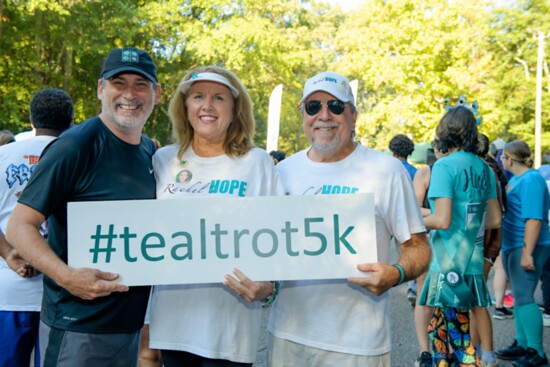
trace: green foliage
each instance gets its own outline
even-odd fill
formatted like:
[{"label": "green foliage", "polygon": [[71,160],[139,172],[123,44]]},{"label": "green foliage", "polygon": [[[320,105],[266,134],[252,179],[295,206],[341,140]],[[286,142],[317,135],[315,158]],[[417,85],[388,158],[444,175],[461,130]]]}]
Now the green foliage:
[{"label": "green foliage", "polygon": [[[368,146],[384,150],[393,134],[406,133],[417,142],[431,140],[443,110],[439,103],[446,97],[456,98],[461,94],[479,102],[483,122],[479,129],[491,138],[524,139],[534,148],[535,96],[537,53],[537,35],[550,27],[550,4],[545,0],[521,0],[500,7],[490,0],[441,1],[437,0],[365,0],[360,8],[346,13],[322,2],[306,0],[162,0],[92,0],[0,0],[0,126],[16,132],[28,129],[28,102],[35,91],[45,87],[64,88],[73,97],[77,123],[96,114],[101,110],[95,89],[103,60],[113,47],[135,46],[150,51],[157,62],[162,90],[161,101],[146,127],[146,133],[165,144],[170,142],[171,129],[167,111],[168,103],[181,78],[188,69],[199,65],[216,64],[226,67],[240,77],[252,97],[257,123],[256,144],[265,148],[269,96],[274,87],[282,83],[283,89],[279,149],[291,154],[309,145],[302,134],[302,117],[296,108],[302,92],[303,83],[314,74],[326,70],[340,72],[359,83],[357,102],[359,113],[357,128],[358,138]],[[549,114],[550,77],[546,72],[543,93],[543,151],[550,151]]]}]

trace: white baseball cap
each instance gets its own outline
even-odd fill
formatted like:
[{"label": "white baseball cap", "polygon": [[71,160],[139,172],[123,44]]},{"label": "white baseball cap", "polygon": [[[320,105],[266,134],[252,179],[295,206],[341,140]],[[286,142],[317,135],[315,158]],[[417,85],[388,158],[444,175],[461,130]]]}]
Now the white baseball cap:
[{"label": "white baseball cap", "polygon": [[332,95],[343,102],[348,103],[355,106],[353,93],[347,78],[340,74],[327,71],[316,75],[313,77],[307,80],[304,86],[303,96],[300,102],[301,106],[311,94],[318,91],[323,91]]},{"label": "white baseball cap", "polygon": [[193,83],[201,81],[209,81],[218,83],[223,85],[229,88],[234,98],[236,98],[239,96],[239,92],[230,82],[226,77],[220,74],[211,72],[205,72],[197,74],[193,73],[190,79],[182,82],[179,84],[178,88],[185,96]]},{"label": "white baseball cap", "polygon": [[498,150],[503,150],[506,143],[504,140],[498,139],[496,140],[494,140],[490,145],[490,152],[494,155],[496,154]]}]

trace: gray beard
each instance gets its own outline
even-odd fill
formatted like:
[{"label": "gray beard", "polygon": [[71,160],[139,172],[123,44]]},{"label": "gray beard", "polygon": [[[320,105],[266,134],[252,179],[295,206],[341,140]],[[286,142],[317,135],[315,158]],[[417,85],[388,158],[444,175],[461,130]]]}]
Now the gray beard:
[{"label": "gray beard", "polygon": [[335,137],[331,143],[327,145],[322,145],[318,143],[317,143],[315,139],[312,140],[312,147],[316,150],[322,152],[332,151],[333,150],[338,146],[339,142],[339,136],[335,136]]}]

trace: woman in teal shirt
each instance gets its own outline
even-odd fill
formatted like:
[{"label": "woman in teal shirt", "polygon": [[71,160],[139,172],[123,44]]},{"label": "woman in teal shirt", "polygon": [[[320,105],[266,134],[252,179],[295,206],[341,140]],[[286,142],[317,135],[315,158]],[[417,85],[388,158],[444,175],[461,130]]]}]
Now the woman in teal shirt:
[{"label": "woman in teal shirt", "polygon": [[504,269],[510,282],[515,300],[514,309],[516,332],[516,339],[511,346],[496,353],[501,359],[516,360],[513,366],[545,366],[548,362],[544,352],[542,343],[543,331],[542,315],[534,299],[534,293],[544,265],[550,254],[550,236],[548,224],[548,212],[550,208],[550,198],[545,180],[536,170],[532,169],[531,151],[526,143],[522,141],[515,141],[505,145],[504,152],[501,157],[504,168],[515,175],[510,179],[507,189],[508,207],[503,220],[502,243],[501,254]]}]

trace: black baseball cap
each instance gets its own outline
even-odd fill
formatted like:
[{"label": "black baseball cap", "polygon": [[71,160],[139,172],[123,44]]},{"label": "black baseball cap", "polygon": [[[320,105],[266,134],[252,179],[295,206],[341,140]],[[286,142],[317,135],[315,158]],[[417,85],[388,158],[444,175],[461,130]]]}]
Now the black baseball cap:
[{"label": "black baseball cap", "polygon": [[156,72],[156,67],[150,55],[146,51],[135,48],[119,48],[111,50],[104,63],[101,75],[102,78],[107,79],[125,72],[137,73],[145,77],[154,83],[158,83]]}]

